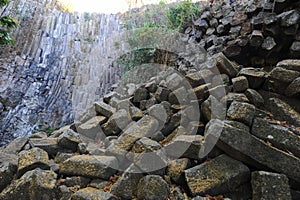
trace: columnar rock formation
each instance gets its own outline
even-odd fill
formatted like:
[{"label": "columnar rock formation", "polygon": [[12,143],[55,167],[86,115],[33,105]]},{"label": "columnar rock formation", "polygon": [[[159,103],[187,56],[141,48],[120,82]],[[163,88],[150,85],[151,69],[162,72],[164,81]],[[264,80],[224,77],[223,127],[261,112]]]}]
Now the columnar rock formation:
[{"label": "columnar rock formation", "polygon": [[16,0],[11,2],[5,12],[18,20],[19,25],[14,34],[16,42],[13,48],[1,48],[0,103],[0,139],[2,145],[13,136],[27,135],[40,128],[58,127],[71,122],[74,118],[72,109],[82,110],[91,103],[86,100],[93,101],[97,99],[109,90],[110,85],[116,82],[119,76],[118,69],[112,68],[105,61],[110,56],[111,48],[104,43],[113,33],[120,30],[118,16],[112,14],[64,13],[54,8],[57,1],[35,0]]}]

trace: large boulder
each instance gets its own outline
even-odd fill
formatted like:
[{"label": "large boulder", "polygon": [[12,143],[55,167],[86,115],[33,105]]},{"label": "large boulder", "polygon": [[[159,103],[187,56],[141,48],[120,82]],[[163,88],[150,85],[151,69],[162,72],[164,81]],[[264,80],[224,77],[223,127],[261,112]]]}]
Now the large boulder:
[{"label": "large boulder", "polygon": [[241,162],[233,159],[225,155],[221,155],[213,159],[202,164],[189,169],[185,170],[185,177],[189,188],[193,196],[209,194],[210,195],[219,195],[228,192],[232,191],[242,184],[250,180],[250,171],[248,167]]},{"label": "large boulder", "polygon": [[252,124],[252,121],[254,117],[255,113],[255,106],[251,105],[251,104],[235,101],[233,102],[232,102],[227,112],[227,117],[232,120],[238,121],[244,123],[249,126],[253,125]]}]

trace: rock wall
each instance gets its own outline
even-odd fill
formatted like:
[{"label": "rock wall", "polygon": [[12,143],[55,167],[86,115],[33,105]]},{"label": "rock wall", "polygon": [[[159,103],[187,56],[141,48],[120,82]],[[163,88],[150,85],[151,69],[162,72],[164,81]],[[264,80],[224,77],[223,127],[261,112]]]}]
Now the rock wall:
[{"label": "rock wall", "polygon": [[120,31],[118,16],[113,14],[65,13],[58,11],[55,0],[14,0],[5,11],[17,20],[20,26],[14,31],[16,42],[14,46],[1,48],[0,65],[1,74],[0,79],[0,140],[2,145],[13,136],[27,135],[40,128],[58,127],[71,122],[74,118],[74,112],[79,112],[93,101],[108,91],[111,84],[115,83],[119,79],[118,69],[112,68],[104,61],[110,56],[111,48],[104,42],[115,32]]}]

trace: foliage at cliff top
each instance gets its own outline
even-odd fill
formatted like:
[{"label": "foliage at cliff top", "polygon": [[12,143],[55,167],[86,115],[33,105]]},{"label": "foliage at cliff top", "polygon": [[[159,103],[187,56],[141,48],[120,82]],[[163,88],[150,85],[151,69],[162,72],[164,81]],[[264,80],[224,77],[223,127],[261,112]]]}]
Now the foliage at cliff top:
[{"label": "foliage at cliff top", "polygon": [[17,27],[17,25],[16,21],[9,16],[5,15],[5,11],[8,6],[9,2],[8,0],[0,0],[0,5],[2,12],[1,10],[0,19],[0,45],[7,45],[12,44],[14,43],[14,39],[11,35],[12,30]]}]

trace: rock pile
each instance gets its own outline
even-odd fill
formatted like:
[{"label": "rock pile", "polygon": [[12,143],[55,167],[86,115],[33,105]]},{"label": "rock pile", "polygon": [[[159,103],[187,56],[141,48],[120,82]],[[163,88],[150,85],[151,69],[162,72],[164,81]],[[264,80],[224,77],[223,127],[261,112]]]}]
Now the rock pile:
[{"label": "rock pile", "polygon": [[162,71],[156,76],[141,84],[127,84],[128,87],[121,88],[123,92],[114,91],[92,105],[77,122],[54,132],[49,136],[42,132],[26,137],[18,138],[9,144],[0,154],[0,199],[10,200],[25,199],[69,199],[73,200],[92,199],[208,199],[300,199],[300,117],[299,96],[300,60],[285,60],[278,63],[270,73],[258,68],[239,68],[221,53],[214,56],[215,62],[206,62],[207,68],[201,71],[189,70],[184,75],[171,68]]},{"label": "rock pile", "polygon": [[193,24],[185,30],[185,34],[189,35],[190,39],[199,42],[209,52],[213,54],[217,52],[223,52],[228,58],[233,59],[245,66],[263,66],[276,64],[278,61],[289,58],[300,58],[300,50],[299,23],[300,21],[299,2],[294,0],[287,0],[275,1],[271,0],[261,1],[244,1],[238,0],[229,5],[229,1],[217,1],[213,4],[204,8],[200,17],[194,20]]}]

